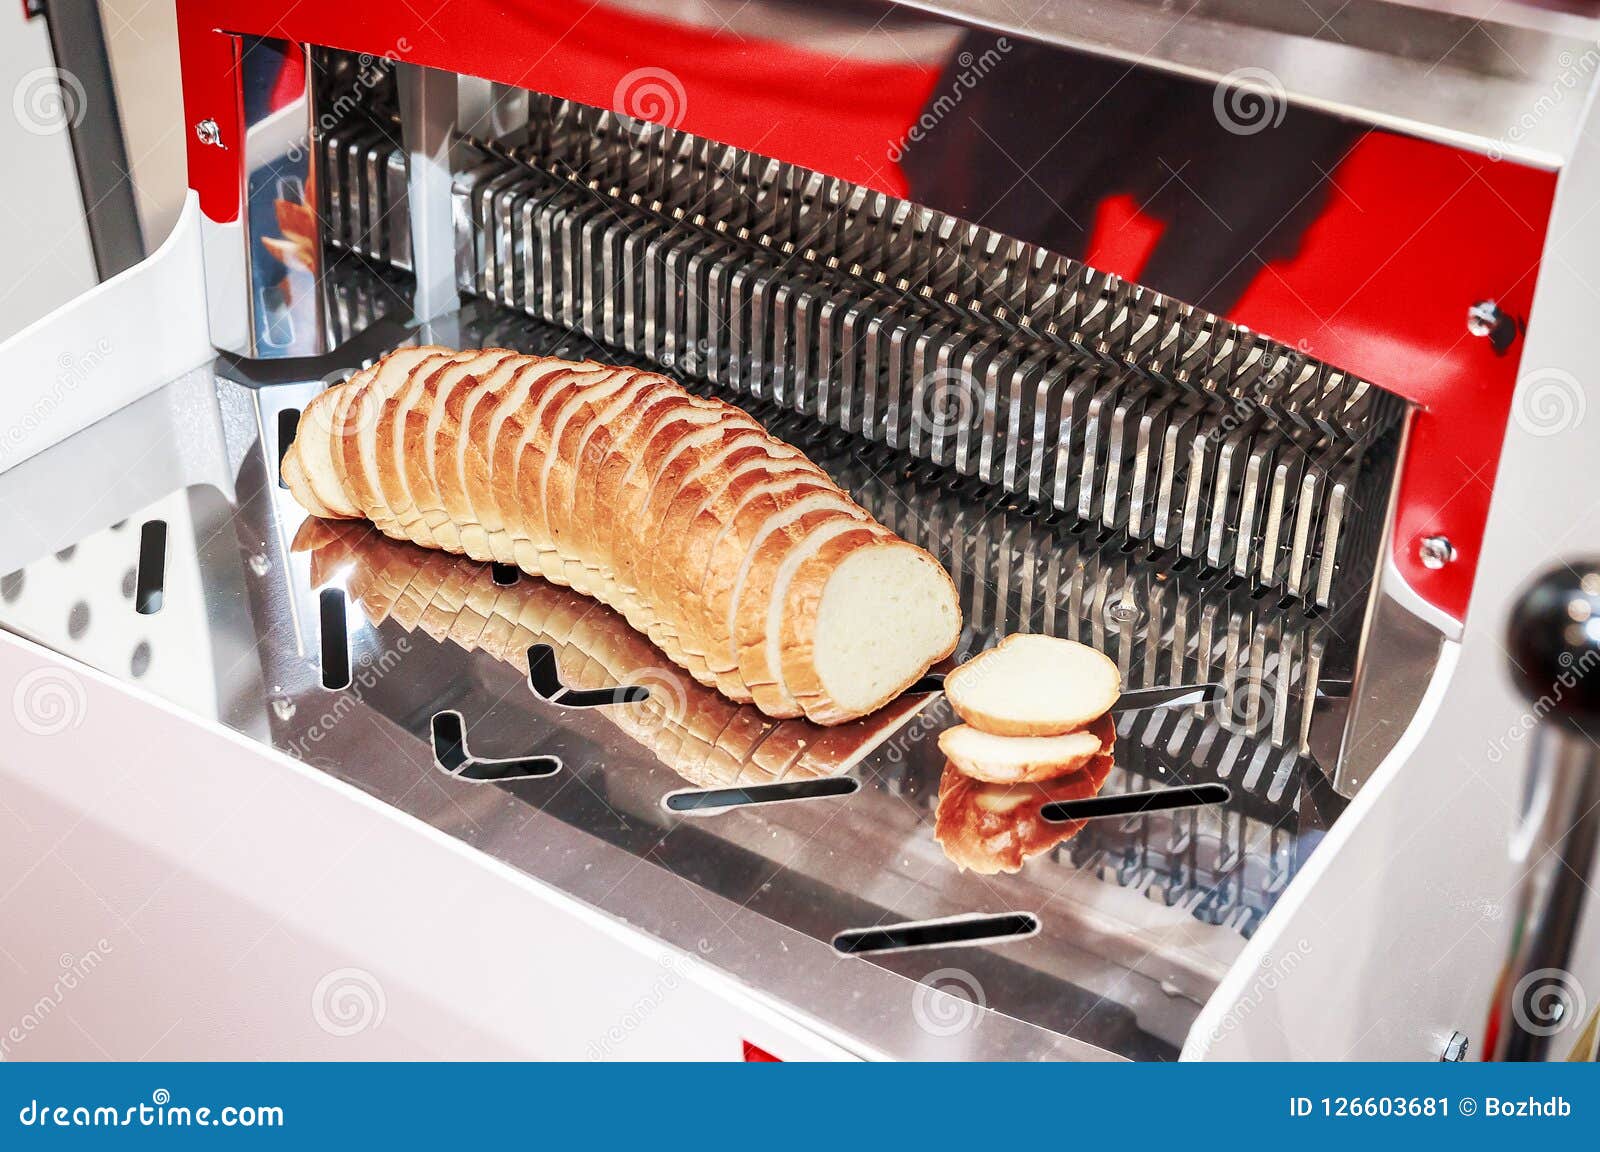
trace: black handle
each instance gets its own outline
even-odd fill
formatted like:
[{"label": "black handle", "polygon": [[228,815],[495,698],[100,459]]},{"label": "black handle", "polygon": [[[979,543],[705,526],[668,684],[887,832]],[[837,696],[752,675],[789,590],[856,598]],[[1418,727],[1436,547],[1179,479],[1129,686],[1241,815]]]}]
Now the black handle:
[{"label": "black handle", "polygon": [[1509,623],[1507,643],[1512,678],[1537,714],[1592,734],[1600,732],[1600,558],[1555,566],[1538,577],[1521,595]]}]

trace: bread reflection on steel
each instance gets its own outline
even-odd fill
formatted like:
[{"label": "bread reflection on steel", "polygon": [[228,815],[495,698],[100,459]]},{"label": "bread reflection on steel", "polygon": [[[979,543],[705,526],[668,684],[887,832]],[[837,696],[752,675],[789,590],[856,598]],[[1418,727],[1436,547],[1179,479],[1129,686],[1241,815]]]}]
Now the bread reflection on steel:
[{"label": "bread reflection on steel", "polygon": [[309,554],[312,587],[340,581],[374,626],[391,619],[404,629],[486,653],[527,673],[527,652],[535,644],[553,647],[561,680],[568,689],[599,690],[633,683],[650,689],[647,701],[593,708],[695,787],[762,784],[848,772],[931,698],[905,696],[861,720],[826,728],[802,720],[774,721],[751,706],[737,705],[693,680],[617,614],[587,597],[523,573],[510,585],[497,584],[490,564],[391,540],[363,522],[306,519],[296,536],[292,550]]},{"label": "bread reflection on steel", "polygon": [[1075,837],[1087,821],[1055,823],[1042,820],[1040,810],[1048,802],[1089,798],[1099,793],[1116,763],[1110,751],[1097,755],[1082,769],[1048,781],[1016,784],[995,784],[972,779],[947,762],[941,780],[936,813],[935,835],[950,860],[963,870],[986,875],[1019,872],[1027,860]]}]

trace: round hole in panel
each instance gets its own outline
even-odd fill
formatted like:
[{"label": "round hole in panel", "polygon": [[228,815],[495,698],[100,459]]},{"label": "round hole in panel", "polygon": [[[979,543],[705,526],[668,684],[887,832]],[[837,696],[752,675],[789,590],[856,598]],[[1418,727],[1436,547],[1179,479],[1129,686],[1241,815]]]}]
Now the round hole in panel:
[{"label": "round hole in panel", "polygon": [[148,641],[140,641],[133,651],[130,661],[130,673],[135,678],[142,678],[150,667],[152,656],[152,651]]},{"label": "round hole in panel", "polygon": [[86,634],[90,619],[90,610],[87,602],[80,600],[74,604],[70,610],[67,628],[69,637],[74,640],[80,639]]},{"label": "round hole in panel", "polygon": [[6,603],[13,603],[20,598],[25,582],[25,575],[23,569],[17,569],[0,577],[0,598]]},{"label": "round hole in panel", "polygon": [[137,577],[137,568],[129,568],[123,575],[121,583],[121,591],[124,599],[132,599],[136,591]]}]

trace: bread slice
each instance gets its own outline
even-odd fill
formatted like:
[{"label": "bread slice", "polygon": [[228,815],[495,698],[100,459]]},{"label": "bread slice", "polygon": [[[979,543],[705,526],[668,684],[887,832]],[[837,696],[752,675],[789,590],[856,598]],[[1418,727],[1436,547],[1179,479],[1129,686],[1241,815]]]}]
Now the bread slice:
[{"label": "bread slice", "polygon": [[457,526],[463,552],[479,560],[492,560],[486,531],[478,518],[472,502],[467,471],[467,460],[474,446],[467,432],[480,404],[493,402],[512,382],[518,373],[537,362],[534,358],[518,355],[505,358],[489,372],[475,375],[444,397],[440,420],[434,432],[435,479],[445,514]]},{"label": "bread slice", "polygon": [[947,765],[941,780],[935,816],[935,836],[948,857],[962,870],[985,875],[1019,872],[1027,860],[1075,837],[1087,821],[1053,823],[1042,820],[1040,812],[1046,803],[1088,798],[1098,793],[1114,767],[1111,756],[1093,756],[1084,770],[1045,782],[1005,785],[980,782]]},{"label": "bread slice", "polygon": [[[838,510],[821,511],[796,521],[791,544],[780,536],[770,539],[752,565],[739,613],[739,671],[755,703],[768,715],[796,717],[804,712],[786,687],[781,671],[782,622],[789,586],[800,566],[828,543],[847,534],[855,538],[869,535],[877,528],[855,506],[841,500]],[[874,629],[882,622],[873,621]]]},{"label": "bread slice", "polygon": [[582,464],[587,481],[578,494],[574,518],[577,534],[575,549],[593,571],[592,578],[611,573],[619,518],[614,514],[621,491],[641,461],[641,446],[652,435],[655,428],[676,413],[693,407],[692,398],[674,384],[668,388],[654,390],[639,399],[606,428],[598,430]]},{"label": "bread slice", "polygon": [[430,357],[417,362],[392,394],[381,402],[376,429],[376,480],[378,495],[393,525],[385,530],[427,547],[439,546],[415,505],[406,475],[405,434],[408,413],[420,397],[426,382],[438,369],[449,363],[473,358],[473,352],[458,352],[448,356]]},{"label": "bread slice", "polygon": [[336,512],[321,501],[312,485],[301,459],[298,440],[283,457],[280,473],[285,485],[296,500],[312,517],[329,518],[337,516]]},{"label": "bread slice", "polygon": [[343,464],[341,474],[354,504],[382,530],[387,531],[394,526],[379,481],[377,461],[378,426],[384,402],[406,383],[412,370],[427,360],[454,355],[454,350],[433,345],[398,350],[378,362],[370,375],[359,373],[341,386],[351,394],[342,419],[349,433],[337,445]]},{"label": "bread slice", "polygon": [[617,369],[587,367],[549,377],[521,409],[509,416],[501,430],[495,458],[496,499],[512,537],[516,563],[526,572],[541,574],[540,553],[551,549],[542,508],[535,503],[541,490],[541,478],[549,443],[550,431],[546,416],[554,417],[564,403],[586,385],[606,381],[618,375]]},{"label": "bread slice", "polygon": [[[681,634],[688,630],[687,603],[666,591],[675,557],[667,558],[682,530],[680,521],[674,518],[674,508],[685,489],[708,475],[724,475],[734,457],[772,441],[764,433],[746,428],[740,420],[717,426],[724,430],[718,437],[685,437],[682,451],[676,452],[654,482],[640,513],[644,530],[643,542],[636,548],[630,578],[633,587],[647,591],[658,622],[650,628],[651,639],[667,650],[683,652]],[[688,663],[691,671],[704,671],[704,662],[697,657]],[[689,503],[701,502],[691,491]]]},{"label": "bread slice", "polygon": [[556,490],[564,478],[570,478],[570,471],[562,468],[560,456],[563,443],[572,451],[576,444],[565,440],[566,429],[576,422],[579,427],[614,398],[629,394],[638,375],[635,371],[619,370],[603,378],[580,384],[559,406],[553,403],[546,407],[541,425],[529,448],[539,459],[538,470],[529,478],[533,486],[525,490],[525,500],[539,540],[539,569],[551,582],[564,582],[564,565],[559,546],[559,532],[570,510],[570,483],[564,501]]},{"label": "bread slice", "polygon": [[285,458],[286,466],[291,455],[295,461],[282,474],[292,493],[309,495],[310,502],[300,501],[319,515],[346,518],[360,517],[362,513],[350,499],[335,469],[332,454],[337,434],[336,408],[343,395],[342,389],[336,387],[318,394],[302,410],[295,440]]},{"label": "bread slice", "polygon": [[505,422],[552,378],[569,370],[571,365],[562,361],[545,359],[534,361],[517,370],[506,387],[474,407],[465,429],[466,444],[463,468],[467,491],[476,521],[482,526],[491,558],[502,563],[515,564],[513,538],[502,514],[497,498],[497,467],[505,465],[498,453]]},{"label": "bread slice", "polygon": [[356,477],[352,475],[346,448],[357,443],[359,426],[353,418],[356,411],[354,402],[376,376],[382,361],[354,373],[333,390],[339,397],[334,406],[332,425],[332,436],[329,446],[330,457],[338,484],[349,501],[363,516],[367,511],[356,497]]},{"label": "bread slice", "polygon": [[996,736],[966,725],[959,725],[941,732],[937,742],[946,759],[964,774],[975,779],[996,784],[1036,783],[1084,770],[1095,756],[1111,753],[1115,738],[1115,726],[1108,714],[1085,728],[1059,736],[1035,737]]},{"label": "bread slice", "polygon": [[441,470],[438,449],[438,434],[448,408],[448,398],[460,387],[471,387],[516,353],[506,349],[488,349],[470,357],[452,359],[429,373],[417,392],[415,400],[405,416],[403,457],[407,484],[416,510],[440,548],[454,552],[462,551],[458,524],[446,512],[437,477]]},{"label": "bread slice", "polygon": [[770,486],[784,479],[812,478],[816,470],[803,456],[773,456],[755,448],[735,448],[718,464],[683,487],[662,515],[651,583],[657,597],[680,606],[673,635],[692,673],[708,669],[699,632],[697,602],[712,546],[719,531],[764,484]]},{"label": "bread slice", "polygon": [[688,405],[663,415],[637,444],[638,464],[626,473],[616,490],[610,514],[617,527],[611,541],[610,554],[616,581],[630,595],[643,589],[639,574],[647,558],[654,526],[647,516],[652,499],[668,480],[668,473],[684,455],[702,452],[707,446],[721,444],[730,433],[741,430],[749,421],[727,406],[698,403],[691,397]]},{"label": "bread slice", "polygon": [[818,724],[834,724],[878,710],[954,651],[962,629],[958,594],[948,572],[925,551],[899,539],[880,525],[835,536],[800,564],[785,590],[781,617],[769,645],[780,668],[782,683],[807,718]]},{"label": "bread slice", "polygon": [[561,433],[547,485],[554,508],[550,517],[555,549],[562,562],[562,582],[587,593],[594,571],[584,562],[590,558],[585,549],[589,525],[582,517],[593,514],[592,507],[586,512],[580,511],[580,503],[591,487],[590,481],[597,473],[593,464],[583,465],[597,434],[607,429],[651,395],[669,386],[661,378],[645,372],[633,372],[625,384],[601,403],[591,403],[570,415]]},{"label": "bread slice", "polygon": [[680,638],[686,651],[692,651],[702,662],[709,663],[711,647],[721,636],[707,603],[712,583],[728,571],[728,564],[742,561],[743,533],[758,530],[766,516],[779,511],[805,496],[831,492],[844,496],[830,479],[803,467],[779,471],[768,469],[735,477],[721,495],[701,509],[684,529],[684,558],[678,566],[678,585],[681,589],[682,615],[688,626]]},{"label": "bread slice", "polygon": [[946,678],[945,693],[956,713],[968,724],[981,731],[1004,736],[1061,736],[1081,728],[1108,712],[1120,696],[1120,674],[1115,663],[1097,650],[1070,640],[1040,635],[1015,634],[1007,637],[1000,645],[952,671]]},{"label": "bread slice", "polygon": [[633,576],[639,586],[655,590],[657,579],[664,570],[663,553],[671,548],[676,534],[682,531],[681,511],[674,515],[680,497],[689,488],[691,502],[705,478],[723,476],[742,453],[757,452],[772,441],[762,432],[735,423],[720,425],[722,433],[690,444],[687,437],[682,450],[674,453],[651,487],[641,511],[645,545],[639,553]]}]

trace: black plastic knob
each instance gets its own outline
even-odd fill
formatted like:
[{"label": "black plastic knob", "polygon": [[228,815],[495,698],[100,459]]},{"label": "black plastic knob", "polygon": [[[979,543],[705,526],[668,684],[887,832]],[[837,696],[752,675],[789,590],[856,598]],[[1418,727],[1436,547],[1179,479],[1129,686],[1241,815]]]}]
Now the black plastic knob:
[{"label": "black plastic knob", "polygon": [[1507,641],[1513,679],[1539,717],[1548,717],[1593,733],[1600,732],[1600,559],[1590,559],[1549,569],[1522,593],[1510,622]]}]

